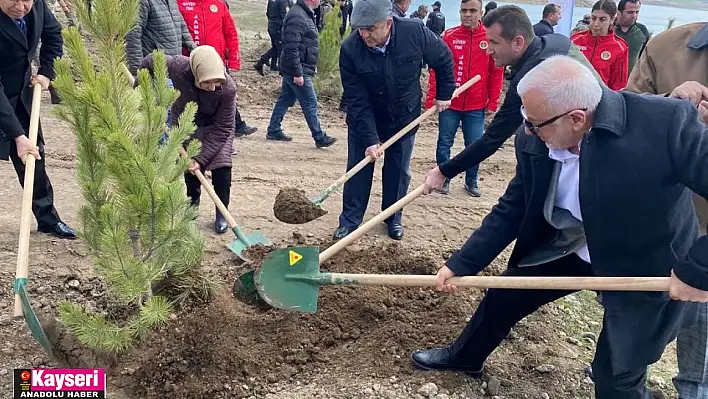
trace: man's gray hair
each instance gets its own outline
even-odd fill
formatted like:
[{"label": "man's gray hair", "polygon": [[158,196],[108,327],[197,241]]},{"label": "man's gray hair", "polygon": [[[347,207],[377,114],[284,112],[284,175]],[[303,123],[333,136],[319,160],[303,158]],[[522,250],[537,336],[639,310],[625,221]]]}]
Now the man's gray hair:
[{"label": "man's gray hair", "polygon": [[548,115],[557,115],[577,109],[586,108],[588,112],[594,112],[599,104],[602,97],[602,88],[591,70],[580,62],[566,55],[556,55],[545,60],[526,74],[518,83],[517,90],[520,97],[531,91],[539,91],[545,99],[544,108]]}]

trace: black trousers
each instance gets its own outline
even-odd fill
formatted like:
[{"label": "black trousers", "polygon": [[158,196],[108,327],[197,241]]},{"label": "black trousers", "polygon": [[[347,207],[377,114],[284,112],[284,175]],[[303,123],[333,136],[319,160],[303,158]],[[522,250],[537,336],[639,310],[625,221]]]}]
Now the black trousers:
[{"label": "black trousers", "polygon": [[[228,207],[230,198],[231,176],[232,167],[225,167],[211,170],[212,179],[211,182],[217,196],[226,207]],[[201,184],[197,177],[188,172],[184,174],[188,197],[190,197],[192,206],[198,206],[200,202],[201,192]],[[204,165],[201,170],[204,174]]]},{"label": "black trousers", "polygon": [[265,53],[261,56],[260,60],[260,64],[265,64],[269,59],[271,68],[272,68],[278,65],[278,59],[282,49],[282,28],[278,26],[271,26],[269,23],[268,29],[268,33],[270,37],[271,43],[271,48]]},{"label": "black trousers", "polygon": [[[635,302],[639,305],[635,309],[631,298],[626,302],[630,305],[623,309],[624,321],[607,316],[607,309],[603,323],[603,329],[598,340],[595,357],[592,364],[594,373],[596,399],[651,399],[652,395],[645,385],[647,366],[652,361],[636,360],[637,354],[643,350],[656,353],[660,356],[663,349],[675,336],[679,327],[672,319],[667,323],[662,322],[672,317],[656,307],[656,312],[640,312],[643,318],[634,319],[632,310],[643,311],[654,305],[650,301]],[[454,361],[476,368],[481,368],[487,358],[507,336],[513,326],[543,305],[568,295],[575,291],[549,290],[489,289],[466,327],[451,347]],[[507,269],[502,275],[510,276],[593,276],[591,266],[573,254],[552,262],[537,266]],[[632,348],[643,339],[639,336],[647,331],[655,338],[650,340],[652,347]],[[626,327],[633,325],[638,331]]]},{"label": "black trousers", "polygon": [[[38,140],[38,144],[41,160],[35,161],[35,166],[32,205],[32,210],[38,225],[38,230],[45,230],[53,228],[61,220],[54,206],[54,202],[53,189],[49,178],[46,172],[44,145]],[[17,148],[13,139],[10,146],[10,158],[12,162],[21,186],[24,187],[25,166],[21,159],[17,155]],[[26,121],[19,117],[20,121],[25,127],[29,125],[29,117],[27,116]]]},{"label": "black trousers", "polygon": [[237,130],[245,124],[242,118],[238,109],[238,106],[235,106],[234,110],[235,112],[235,127]]},{"label": "black trousers", "polygon": [[[410,169],[410,161],[414,144],[416,129],[386,149],[383,160],[382,183],[382,200],[381,209],[383,210],[389,207],[406,195],[411,178]],[[343,190],[343,209],[339,219],[339,226],[355,229],[361,224],[368,205],[374,172],[374,163],[370,163],[345,183]],[[347,171],[352,168],[365,157],[366,146],[349,135],[348,148]],[[386,224],[400,224],[402,217],[402,210],[400,210],[385,220]]]}]

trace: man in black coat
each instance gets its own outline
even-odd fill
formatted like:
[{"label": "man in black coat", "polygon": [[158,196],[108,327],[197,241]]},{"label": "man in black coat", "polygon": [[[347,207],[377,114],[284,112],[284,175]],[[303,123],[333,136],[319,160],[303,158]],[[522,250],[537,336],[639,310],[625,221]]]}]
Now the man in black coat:
[{"label": "man in black coat", "polygon": [[539,37],[554,33],[554,26],[556,26],[560,20],[562,15],[562,7],[556,4],[550,3],[544,6],[542,14],[542,19],[538,23],[533,26],[534,34]]},{"label": "man in black coat", "polygon": [[292,4],[290,0],[268,0],[266,15],[268,20],[268,32],[271,42],[271,47],[267,52],[263,54],[254,66],[260,75],[264,75],[263,67],[267,64],[272,71],[278,71],[278,58],[282,49],[282,31],[283,21]]},{"label": "man in black coat", "polygon": [[[421,114],[420,64],[424,61],[435,71],[437,81],[436,106],[441,111],[448,107],[455,88],[452,57],[447,45],[420,23],[410,19],[393,18],[391,0],[356,0],[351,19],[352,27],[359,31],[347,37],[341,46],[339,62],[341,79],[344,90],[343,97],[347,104],[348,146],[347,171],[368,155],[379,158],[379,142],[385,142]],[[406,194],[410,180],[410,159],[417,127],[386,150],[383,171],[383,188],[382,209],[388,208]],[[341,239],[358,227],[362,220],[367,207],[372,183],[374,164],[370,163],[345,183],[343,190],[343,210],[339,218],[339,226],[334,233],[334,239]],[[386,220],[389,237],[399,240],[404,236],[400,210]]]},{"label": "man in black coat", "polygon": [[283,141],[291,141],[292,137],[285,135],[282,129],[282,121],[289,108],[299,102],[317,148],[328,147],[335,143],[336,139],[326,134],[321,127],[318,114],[318,105],[313,83],[313,78],[316,72],[319,55],[319,47],[318,43],[319,33],[315,24],[313,10],[319,6],[321,0],[297,0],[296,4],[288,12],[283,23],[283,39],[279,70],[282,77],[282,84],[281,93],[274,106],[268,128],[266,138],[270,140]]},{"label": "man in black coat", "polygon": [[536,37],[530,19],[523,9],[515,5],[506,5],[497,8],[484,16],[483,23],[487,30],[487,37],[489,44],[487,51],[494,59],[497,66],[511,66],[513,71],[504,102],[481,137],[454,157],[430,170],[426,177],[426,184],[440,189],[447,179],[452,179],[459,174],[477,165],[494,154],[519,127],[523,121],[519,112],[521,101],[516,91],[517,84],[529,71],[545,59],[554,55],[569,55],[588,66],[600,81],[599,76],[583,54],[567,37],[560,34],[549,34],[542,37]]},{"label": "man in black coat", "polygon": [[432,4],[433,11],[429,14],[427,19],[426,26],[438,36],[441,36],[445,29],[445,17],[441,10],[441,5],[440,1],[437,1]]},{"label": "man in black coat", "polygon": [[[0,159],[11,159],[21,185],[24,185],[24,157],[31,153],[36,157],[32,209],[38,224],[38,231],[51,233],[60,238],[75,238],[76,234],[72,229],[61,221],[53,203],[53,189],[45,170],[44,151],[44,141],[40,128],[38,136],[38,149],[33,149],[26,135],[29,129],[30,115],[32,103],[32,84],[37,83],[42,85],[43,90],[48,90],[51,81],[55,76],[53,69],[53,61],[63,55],[63,42],[60,25],[51,11],[42,0],[0,0],[0,49],[3,59],[0,65]],[[39,67],[38,74],[33,76],[30,60],[36,52],[40,39],[42,43],[39,55]]]},{"label": "man in black coat", "polygon": [[[695,322],[696,305],[688,302],[708,302],[708,236],[701,236],[692,200],[692,191],[708,198],[708,128],[698,120],[698,111],[690,103],[670,98],[612,91],[600,83],[585,65],[565,55],[544,60],[518,83],[525,129],[516,135],[517,171],[506,191],[461,249],[453,254],[437,274],[438,289],[449,293],[457,288],[447,280],[453,276],[476,275],[515,240],[504,276],[622,276],[669,277],[669,292],[601,291],[605,317],[592,364],[597,399],[647,399],[653,397],[644,385],[648,365],[656,362],[682,326]],[[413,364],[425,370],[456,370],[480,377],[486,359],[503,340],[516,323],[540,307],[573,292],[560,290],[489,289],[460,337],[448,347],[413,353]]]}]

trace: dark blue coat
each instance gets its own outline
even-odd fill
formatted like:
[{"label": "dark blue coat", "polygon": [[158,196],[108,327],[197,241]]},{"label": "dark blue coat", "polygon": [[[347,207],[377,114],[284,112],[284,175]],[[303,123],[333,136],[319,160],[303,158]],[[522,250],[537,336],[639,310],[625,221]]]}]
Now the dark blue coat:
[{"label": "dark blue coat", "polygon": [[[603,96],[595,117],[593,129],[583,137],[581,145],[579,198],[593,271],[597,276],[669,276],[672,268],[681,280],[703,290],[708,290],[708,236],[699,237],[698,223],[692,200],[692,191],[708,199],[708,129],[699,121],[696,108],[687,102],[658,96],[641,95],[624,91],[616,93],[603,86]],[[548,149],[541,140],[520,131],[516,138],[517,171],[504,194],[462,248],[446,262],[457,275],[474,275],[486,267],[503,249],[516,239],[508,267],[516,267],[521,259],[541,243],[550,239],[554,231],[544,218],[542,210],[547,193],[554,161],[548,157]],[[645,295],[661,295],[667,298],[669,293],[639,293]]]},{"label": "dark blue coat", "polygon": [[381,53],[369,48],[359,34],[355,32],[345,39],[341,47],[339,61],[341,79],[344,91],[343,98],[347,105],[347,121],[350,139],[358,140],[365,146],[374,145],[389,138],[421,114],[422,93],[420,83],[421,65],[423,61],[435,71],[437,82],[437,100],[450,100],[455,89],[451,52],[445,44],[432,32],[420,23],[410,19],[394,18],[391,34],[385,53]]},{"label": "dark blue coat", "polygon": [[[23,134],[29,129],[29,118],[32,102],[32,89],[30,85],[32,72],[31,65],[32,56],[37,53],[37,48],[41,40],[42,45],[39,51],[39,68],[38,73],[45,76],[51,80],[55,78],[53,64],[55,59],[63,56],[63,38],[61,34],[61,27],[50,9],[43,0],[36,0],[30,11],[25,17],[28,34],[26,38],[14,21],[4,13],[0,12],[0,53],[3,57],[0,63],[0,159],[9,159],[11,141]],[[38,134],[38,145],[44,144],[40,127]],[[18,119],[17,110],[24,108],[19,114],[21,119]]]}]

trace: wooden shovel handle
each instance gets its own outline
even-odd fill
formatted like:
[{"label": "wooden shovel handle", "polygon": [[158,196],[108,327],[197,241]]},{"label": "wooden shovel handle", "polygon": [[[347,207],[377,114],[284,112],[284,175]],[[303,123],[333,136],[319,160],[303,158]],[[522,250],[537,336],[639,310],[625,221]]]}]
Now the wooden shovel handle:
[{"label": "wooden shovel handle", "polygon": [[[338,179],[323,191],[323,195],[313,202],[320,202],[332,192],[342,185],[371,162],[373,161],[373,157],[367,155],[367,156]],[[379,147],[379,151],[384,151],[409,132],[423,121],[436,112],[436,107],[431,107],[385,142]],[[481,79],[480,75],[476,75],[461,86],[455,90],[452,97],[453,99],[457,97],[466,90]]]},{"label": "wooden shovel handle", "polygon": [[[569,290],[627,291],[669,291],[669,277],[518,277],[496,276],[466,276],[450,278],[447,283],[463,287],[510,289],[536,289]],[[354,274],[332,273],[332,280],[339,280],[352,281],[362,285],[420,286],[436,286],[436,275],[392,275],[370,274]]]},{"label": "wooden shovel handle", "polygon": [[334,244],[321,253],[319,257],[319,262],[323,263],[338,252],[366,233],[374,227],[415,199],[421,195],[422,195],[425,189],[425,184],[422,184],[414,190],[389,207],[378,214],[345,237]]},{"label": "wooden shovel handle", "polygon": [[[224,217],[229,225],[229,227],[233,229],[236,225],[235,221],[226,207],[216,194],[212,186],[205,177],[199,169],[194,172],[201,184],[205,189],[210,197],[217,207],[220,212]],[[187,158],[188,156],[184,148],[180,148],[180,151],[183,157]]]},{"label": "wooden shovel handle", "polygon": [[[27,155],[25,162],[24,185],[21,211],[20,218],[20,229],[16,273],[16,279],[26,279],[28,275],[29,245],[30,237],[30,229],[32,217],[32,204],[35,170],[35,159],[33,155]],[[32,145],[36,146],[38,136],[39,118],[41,102],[42,90],[41,84],[38,83],[33,86],[33,93],[29,129],[29,140]],[[23,317],[22,305],[20,295],[15,293],[14,314],[15,317]]]}]

